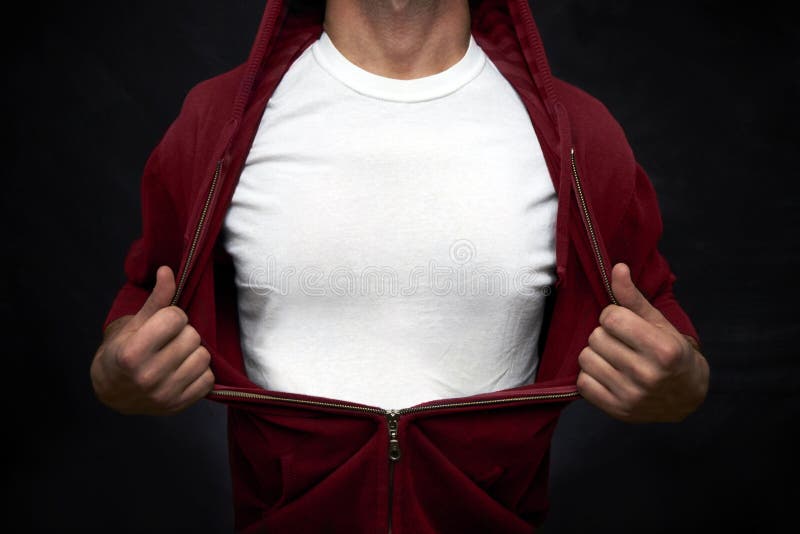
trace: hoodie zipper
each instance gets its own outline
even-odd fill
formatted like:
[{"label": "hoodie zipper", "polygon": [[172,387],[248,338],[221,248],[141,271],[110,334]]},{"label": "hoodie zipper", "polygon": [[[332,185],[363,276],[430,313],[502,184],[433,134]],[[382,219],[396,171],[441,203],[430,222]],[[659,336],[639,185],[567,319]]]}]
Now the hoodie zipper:
[{"label": "hoodie zipper", "polygon": [[582,186],[577,167],[575,150],[572,146],[570,149],[570,163],[572,174],[575,184],[579,202],[586,222],[586,226],[602,281],[610,300],[614,304],[619,304],[614,296],[601,251],[595,232],[588,208],[586,200],[584,196]]},{"label": "hoodie zipper", "polygon": [[522,401],[537,400],[556,400],[580,397],[578,390],[557,393],[536,394],[528,395],[516,395],[494,399],[454,402],[444,402],[411,407],[400,409],[384,409],[348,403],[330,402],[291,398],[257,393],[228,390],[223,389],[210,392],[208,397],[226,397],[245,400],[272,400],[314,406],[345,409],[362,413],[370,413],[383,415],[387,418],[389,475],[388,488],[388,516],[387,520],[388,532],[391,532],[392,522],[394,475],[395,464],[401,459],[401,450],[398,433],[399,419],[401,415],[448,408],[477,406],[489,406]]},{"label": "hoodie zipper", "polygon": [[387,424],[389,435],[388,449],[389,465],[388,500],[388,517],[387,521],[388,527],[388,532],[391,533],[392,529],[393,502],[394,474],[394,469],[396,462],[400,459],[401,453],[398,438],[398,426],[399,412],[394,410],[387,411]]},{"label": "hoodie zipper", "polygon": [[171,305],[176,305],[184,289],[192,264],[201,234],[216,187],[221,171],[223,163],[223,159],[219,159],[216,164],[215,169],[207,195],[201,213],[200,218],[197,224],[184,266],[177,285],[176,291],[171,301]]},{"label": "hoodie zipper", "polygon": [[[388,510],[387,525],[390,533],[392,525],[394,477],[395,464],[401,459],[401,450],[398,435],[399,419],[400,415],[449,408],[476,406],[488,406],[514,402],[533,400],[554,400],[580,397],[578,390],[561,393],[522,395],[473,401],[445,402],[405,408],[397,410],[393,409],[384,409],[348,403],[317,401],[230,390],[214,390],[208,396],[213,396],[256,401],[270,400],[321,407],[342,409],[364,413],[382,414],[387,418],[389,475],[388,488]],[[618,304],[614,296],[590,215],[577,168],[575,149],[570,147],[570,165],[580,205],[586,221],[587,229],[604,287],[612,303]],[[173,302],[177,302],[183,288],[192,265],[192,261],[221,170],[223,161],[219,160],[216,166],[207,197],[200,217]]]},{"label": "hoodie zipper", "polygon": [[[234,102],[234,107],[232,120],[229,124],[238,124],[252,89],[256,76],[273,34],[273,29],[284,2],[277,1],[268,3],[262,20],[263,30],[259,32],[257,45],[251,52],[242,84]],[[170,305],[177,305],[185,287],[189,275],[193,267],[193,263],[207,217],[218,184],[225,156],[217,161],[211,183],[202,209],[200,218],[195,228],[191,244],[173,297]]]},{"label": "hoodie zipper", "polygon": [[[493,399],[456,402],[444,402],[400,409],[384,409],[348,403],[318,401],[223,389],[210,392],[209,397],[259,401],[277,401],[305,405],[348,410],[355,412],[384,415],[387,419],[389,476],[388,509],[387,525],[390,533],[392,525],[394,467],[401,457],[401,449],[398,433],[400,415],[443,409],[476,406],[490,406],[523,401],[548,400],[557,400],[581,397],[577,389],[568,392],[509,396]],[[217,161],[209,189],[193,237],[172,303],[176,304],[185,288],[188,277],[191,272],[197,249],[222,170],[223,159]],[[616,304],[598,241],[583,192],[581,180],[578,172],[574,147],[570,148],[570,164],[573,178],[589,236],[604,287],[611,301]],[[528,35],[535,33],[533,20],[529,13],[522,9],[525,24]],[[533,39],[537,62],[546,61],[537,39]],[[553,96],[550,79],[545,78],[545,91]],[[276,13],[271,12],[266,18],[273,23]],[[248,83],[252,83],[253,72],[247,72]],[[278,2],[270,6],[276,11]]]}]

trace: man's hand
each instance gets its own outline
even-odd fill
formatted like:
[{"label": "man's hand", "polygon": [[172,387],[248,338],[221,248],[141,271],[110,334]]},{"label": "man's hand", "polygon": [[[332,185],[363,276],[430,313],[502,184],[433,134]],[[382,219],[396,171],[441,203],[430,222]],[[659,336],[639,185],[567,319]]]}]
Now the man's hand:
[{"label": "man's hand", "polygon": [[209,393],[214,386],[214,376],[210,368],[210,354],[201,344],[200,336],[189,323],[185,311],[169,304],[175,291],[175,282],[172,270],[167,266],[161,266],[156,273],[157,282],[152,292],[137,314],[118,319],[113,327],[107,327],[105,338],[95,355],[90,372],[93,385],[98,398],[109,407],[123,414],[168,415],[180,412]]},{"label": "man's hand", "polygon": [[698,351],[692,339],[678,332],[656,308],[652,306],[632,282],[628,266],[619,262],[612,269],[612,289],[620,305],[609,305],[601,311],[599,325],[588,338],[588,344],[579,355],[580,372],[577,383],[579,391],[585,399],[616,419],[628,422],[679,422],[698,408],[705,398],[708,389],[709,371],[707,361]]}]

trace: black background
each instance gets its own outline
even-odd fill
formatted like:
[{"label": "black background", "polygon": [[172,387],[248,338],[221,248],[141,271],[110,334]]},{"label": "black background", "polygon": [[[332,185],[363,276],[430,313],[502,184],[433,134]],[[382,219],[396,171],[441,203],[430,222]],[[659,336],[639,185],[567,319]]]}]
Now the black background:
[{"label": "black background", "polygon": [[[798,448],[793,436],[799,413],[797,275],[800,263],[797,167],[800,63],[796,21],[777,2],[633,1],[550,0],[532,3],[555,74],[599,97],[620,121],[659,195],[665,227],[662,249],[678,278],[674,290],[700,332],[712,370],[712,389],[704,406],[680,425],[628,425],[611,419],[581,400],[564,412],[554,443],[551,481],[552,511],[543,532],[772,532],[793,522],[798,495]],[[123,417],[101,406],[92,395],[87,369],[100,338],[102,321],[123,278],[122,259],[139,230],[139,176],[147,156],[174,117],[189,87],[244,61],[264,5],[261,0],[142,0],[135,2],[84,1],[36,4],[5,20],[4,36],[6,153],[2,195],[4,360],[6,513],[3,522],[30,530],[100,532],[225,532],[231,529],[230,481],[227,467],[223,409],[207,401],[174,418]]]}]

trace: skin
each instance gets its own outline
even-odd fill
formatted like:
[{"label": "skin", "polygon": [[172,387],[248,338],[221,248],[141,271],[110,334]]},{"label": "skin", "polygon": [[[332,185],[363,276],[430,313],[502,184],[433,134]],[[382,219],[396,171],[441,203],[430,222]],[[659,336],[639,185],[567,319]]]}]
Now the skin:
[{"label": "skin", "polygon": [[[681,334],[645,299],[632,282],[627,265],[617,263],[612,272],[612,289],[619,303],[605,308],[579,357],[578,390],[585,399],[612,417],[629,422],[661,422],[682,420],[702,403],[708,390],[709,368],[694,340]],[[121,317],[108,326],[90,367],[91,380],[97,397],[110,408],[125,414],[170,415],[180,412],[207,395],[213,388],[214,376],[209,366],[210,356],[182,309],[168,305],[175,290],[174,272],[167,266],[161,266],[157,273],[157,282],[149,298],[136,315]],[[447,69],[463,57],[469,44],[470,18],[468,2],[462,0],[328,0],[323,26],[338,50],[352,62],[369,72],[396,79],[410,79],[432,75]]]},{"label": "skin", "polygon": [[337,49],[353,63],[370,72],[386,77],[400,79],[411,79],[433,75],[446,69],[459,61],[467,51],[470,34],[470,15],[468,1],[462,0],[328,0],[323,25],[324,29]]},{"label": "skin", "polygon": [[586,346],[579,355],[580,371],[577,384],[580,393],[588,401],[614,418],[631,423],[660,422],[679,422],[697,409],[705,399],[709,383],[709,367],[694,339],[678,332],[657,308],[653,307],[631,281],[629,266],[619,262],[612,269],[612,290],[619,304],[606,306],[599,315],[598,325],[590,335]]},{"label": "skin", "polygon": [[108,325],[104,333],[104,339],[97,351],[90,368],[90,374],[95,393],[101,402],[122,414],[161,415],[172,415],[180,412],[208,394],[214,386],[214,376],[210,368],[210,354],[201,344],[200,336],[189,323],[184,310],[169,304],[175,291],[174,275],[169,266],[161,266],[157,272],[157,282],[151,294],[136,315],[121,317]]}]

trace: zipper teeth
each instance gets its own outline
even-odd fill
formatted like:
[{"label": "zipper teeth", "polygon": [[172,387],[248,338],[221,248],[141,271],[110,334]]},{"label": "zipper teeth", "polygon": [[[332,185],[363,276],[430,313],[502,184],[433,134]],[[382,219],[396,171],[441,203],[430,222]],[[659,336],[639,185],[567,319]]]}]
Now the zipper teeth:
[{"label": "zipper teeth", "polygon": [[[363,406],[358,406],[350,404],[287,398],[255,393],[226,390],[213,390],[210,395],[257,400],[274,400],[307,405],[346,409],[366,413],[373,413],[386,415],[396,421],[399,416],[403,414],[426,411],[441,408],[487,405],[492,405],[523,400],[550,399],[558,399],[580,396],[577,391],[562,393],[531,395],[522,395],[497,399],[491,399],[476,401],[444,403],[415,407],[411,407],[399,410],[389,409],[388,410]],[[399,456],[392,457],[391,440],[397,440],[397,431],[395,426],[393,431],[390,424],[389,429],[390,448],[389,453],[389,488],[387,525],[390,533],[392,528],[393,504],[394,468]]]},{"label": "zipper teeth", "polygon": [[605,289],[612,303],[618,304],[612,290],[602,257],[598,241],[595,234],[593,225],[583,193],[581,183],[578,172],[577,167],[574,147],[570,149],[570,159],[572,172],[579,198],[593,246],[597,264],[599,268]]},{"label": "zipper teeth", "polygon": [[549,394],[529,395],[510,397],[506,397],[498,399],[490,399],[478,401],[474,401],[450,403],[445,403],[400,409],[396,413],[403,414],[424,411],[441,408],[489,405],[526,400],[534,400],[557,399],[578,396],[578,391],[573,392]]},{"label": "zipper teeth", "polygon": [[[181,295],[191,268],[193,259],[199,239],[223,164],[223,159],[219,159],[217,163],[207,197],[204,204],[200,219],[196,228],[186,262],[177,287],[176,292],[171,301],[171,305],[176,305]],[[252,61],[246,74],[246,93],[237,95],[238,101],[234,103],[234,116],[241,115],[242,110],[251,91],[253,82],[257,73],[258,67],[262,60],[268,43],[262,39],[254,56],[258,61]],[[267,26],[263,29],[265,35],[272,33],[272,27],[282,5],[281,2],[268,3],[269,12],[265,14]]]},{"label": "zipper teeth", "polygon": [[200,218],[194,233],[192,242],[188,253],[186,262],[178,284],[176,292],[171,301],[171,305],[176,305],[184,288],[192,263],[203,225],[205,221],[212,198],[215,191],[217,182],[221,172],[223,161],[221,158],[216,165],[214,174],[211,183],[201,214]]},{"label": "zipper teeth", "polygon": [[209,395],[214,395],[255,400],[273,400],[325,407],[340,408],[355,410],[362,412],[382,414],[388,413],[390,411],[381,409],[342,403],[332,403],[328,402],[289,398],[245,392],[226,390],[214,390]]},{"label": "zipper teeth", "polygon": [[245,392],[226,390],[214,390],[209,395],[214,395],[255,400],[275,400],[317,406],[349,409],[368,413],[387,414],[404,414],[425,411],[442,408],[489,405],[526,400],[539,400],[567,398],[580,395],[577,391],[572,392],[534,395],[527,395],[475,401],[436,404],[416,407],[412,407],[396,410],[388,410],[342,403],[335,403],[289,398]]}]

